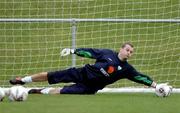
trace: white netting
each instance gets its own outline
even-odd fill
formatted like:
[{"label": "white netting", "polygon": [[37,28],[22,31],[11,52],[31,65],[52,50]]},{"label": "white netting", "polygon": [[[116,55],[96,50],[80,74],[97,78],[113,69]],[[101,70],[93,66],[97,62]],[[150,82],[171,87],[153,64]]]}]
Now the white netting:
[{"label": "white netting", "polygon": [[[0,26],[0,82],[1,86],[5,87],[9,86],[8,80],[17,76],[23,76],[27,74],[32,74],[43,71],[50,71],[68,68],[71,67],[71,56],[62,59],[59,55],[60,50],[66,47],[72,47],[72,26],[76,26],[76,47],[109,48],[118,51],[122,43],[127,41],[133,43],[135,47],[135,54],[129,61],[137,70],[150,76],[158,82],[168,82],[175,87],[180,87],[180,56],[180,24],[175,22],[147,22],[137,21],[139,22],[129,21],[114,22],[108,21],[99,22],[93,21],[83,21],[78,22],[78,19],[88,18],[89,19],[96,19],[100,18],[105,19],[143,19],[147,20],[166,19],[170,20],[179,18],[180,11],[179,6],[180,5],[178,0],[150,0],[152,1],[142,0],[137,1],[131,0],[56,0],[7,0],[0,0],[0,19],[8,18],[9,19],[16,18],[17,20],[21,18],[28,19],[71,19],[75,18],[76,24],[69,21],[63,22],[54,21],[54,22],[45,21],[29,22],[17,22],[1,21]],[[109,87],[120,87],[143,86],[126,80],[121,80]],[[94,60],[82,59],[76,56],[76,65],[80,67],[87,63],[94,63]],[[30,85],[43,86],[47,83],[39,83]]]}]

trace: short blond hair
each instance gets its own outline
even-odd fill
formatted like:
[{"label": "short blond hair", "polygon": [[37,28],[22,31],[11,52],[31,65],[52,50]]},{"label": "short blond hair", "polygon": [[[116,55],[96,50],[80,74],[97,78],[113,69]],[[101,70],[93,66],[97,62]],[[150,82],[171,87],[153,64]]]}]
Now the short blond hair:
[{"label": "short blond hair", "polygon": [[134,47],[132,43],[128,42],[124,43],[123,43],[121,47],[122,48],[123,48],[127,45],[131,46],[133,48]]}]

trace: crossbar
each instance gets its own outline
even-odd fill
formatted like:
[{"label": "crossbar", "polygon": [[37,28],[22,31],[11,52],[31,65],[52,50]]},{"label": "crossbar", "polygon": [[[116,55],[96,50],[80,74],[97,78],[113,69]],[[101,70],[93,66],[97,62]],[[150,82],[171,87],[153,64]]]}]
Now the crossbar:
[{"label": "crossbar", "polygon": [[58,18],[60,19],[56,18],[58,19],[52,18],[2,18],[1,17],[0,22],[73,22],[71,23],[76,22],[145,22],[160,23],[180,23],[180,19],[113,19],[105,18],[89,19],[86,18],[82,19],[75,18],[67,19],[62,19]]}]

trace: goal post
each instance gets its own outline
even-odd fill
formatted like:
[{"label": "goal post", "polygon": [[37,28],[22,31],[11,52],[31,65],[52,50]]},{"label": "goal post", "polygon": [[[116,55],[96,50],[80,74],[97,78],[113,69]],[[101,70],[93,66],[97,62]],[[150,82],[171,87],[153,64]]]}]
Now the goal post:
[{"label": "goal post", "polygon": [[[78,35],[83,33],[86,31],[80,31],[78,27],[83,27],[86,21],[90,26],[94,21],[97,24],[101,22],[110,24],[105,26],[108,27],[114,24],[119,24],[121,25],[124,21],[127,24],[131,23],[138,24],[142,24],[146,23],[151,24],[162,24],[166,23],[171,25],[173,21],[173,23],[178,24],[179,20],[178,19],[174,20],[165,19],[161,20],[147,19],[149,20],[143,19],[131,19],[127,21],[127,19],[116,19],[116,21],[113,19],[97,19],[51,19],[19,19],[0,19],[0,22],[11,23],[16,23],[16,26],[22,26],[22,24],[26,25],[39,24],[47,24],[46,26],[50,24],[59,24],[66,22],[69,26],[69,38],[70,39],[61,40],[61,37],[57,38],[59,40],[47,40],[39,40],[43,37],[39,37],[38,42],[33,42],[30,35],[29,39],[22,39],[25,37],[21,37],[21,40],[14,38],[14,41],[10,40],[10,42],[5,38],[4,46],[7,48],[2,48],[7,55],[6,57],[10,59],[13,59],[14,63],[11,71],[15,72],[10,75],[3,75],[8,77],[2,82],[6,81],[5,86],[10,86],[6,84],[9,78],[19,75],[25,75],[31,72],[30,70],[38,70],[35,68],[40,68],[39,71],[44,71],[42,66],[38,67],[39,63],[43,63],[46,65],[58,62],[60,66],[53,67],[52,70],[58,69],[62,69],[77,65],[79,67],[87,63],[92,63],[95,62],[90,60],[86,59],[75,58],[75,55],[70,58],[66,58],[64,59],[60,58],[59,53],[62,48],[68,47],[72,48],[81,47],[93,47],[97,46],[99,48],[108,48],[102,45],[104,44],[109,46],[109,48],[117,51],[120,47],[121,44],[126,41],[119,39],[120,37],[106,37],[105,42],[104,42],[102,37],[92,37],[89,39],[84,39],[84,37],[79,38]],[[133,64],[143,72],[154,78],[156,80],[156,78],[161,77],[156,81],[162,82],[168,82],[172,83],[177,84],[176,82],[170,79],[171,73],[173,76],[173,72],[170,70],[177,70],[177,73],[174,73],[174,78],[177,78],[178,70],[179,67],[169,67],[174,65],[179,65],[178,61],[174,61],[178,56],[178,52],[176,56],[175,51],[179,50],[178,45],[179,44],[178,39],[172,41],[169,36],[168,39],[165,39],[161,36],[156,39],[154,34],[153,39],[146,38],[146,40],[140,37],[136,39],[130,39],[132,40],[127,39],[127,41],[132,41],[132,43],[136,45],[135,50],[137,51],[135,54],[135,58],[129,60],[133,63]],[[142,87],[144,86],[132,83],[125,80],[120,80],[120,81],[109,86],[112,88],[107,88],[99,92],[152,92],[154,89],[140,88],[134,88],[137,87]],[[163,70],[166,70],[166,68],[169,69],[169,75],[163,75]],[[37,57],[36,61],[35,66],[32,65],[34,57]],[[31,32],[34,30],[30,26],[27,31]],[[37,84],[33,86],[42,87],[44,84]],[[52,68],[48,66],[47,66],[45,70],[48,71]],[[27,70],[25,68],[28,63],[31,64],[27,67],[30,68]],[[52,59],[47,58],[48,56],[57,57]],[[152,28],[157,30],[159,26],[154,25],[156,26]],[[61,65],[62,60],[66,60],[66,64],[62,63]],[[172,48],[167,48],[166,46],[170,47],[169,44],[172,45]],[[33,46],[38,43],[38,48]],[[50,42],[54,46],[48,46]],[[54,51],[54,53],[48,53],[48,51]],[[3,71],[9,71],[5,67]],[[69,45],[64,43],[68,40]],[[26,58],[31,59],[27,62],[24,61],[28,59]],[[30,71],[26,73],[23,72],[25,70]],[[89,45],[86,45],[86,41],[88,41]],[[45,48],[40,48],[45,44]],[[16,71],[22,72],[22,74],[18,72],[16,75]],[[102,40],[97,42],[93,40]],[[27,49],[23,47],[28,45]],[[28,55],[25,51],[30,52]],[[38,50],[40,54],[36,54]],[[11,52],[13,52],[13,56],[11,56]],[[45,52],[42,56],[41,52]],[[8,65],[7,61],[4,65]],[[162,42],[156,42],[156,40],[160,41]],[[154,43],[148,43],[148,41],[152,42]],[[20,69],[18,65],[22,66]],[[62,47],[64,44],[67,46]],[[162,50],[165,46],[166,49]],[[35,29],[41,29],[41,27]],[[49,35],[48,38],[52,38]],[[8,43],[12,43],[9,46]],[[120,88],[122,87],[128,87],[126,88]],[[140,35],[139,33],[135,35]],[[171,43],[165,41],[167,40]],[[75,44],[77,40],[77,45]],[[161,60],[164,62],[159,62]],[[31,73],[36,73],[35,71]],[[152,75],[149,73],[154,73]],[[23,53],[26,53],[24,56]],[[165,65],[170,64],[169,66]],[[169,61],[168,59],[172,59]],[[174,57],[175,59],[171,58]],[[71,61],[72,63],[68,62]],[[48,29],[44,28],[42,29]]]},{"label": "goal post", "polygon": [[[19,1],[9,1],[1,1],[0,4],[1,7],[0,22],[0,81],[1,87],[10,87],[8,80],[18,76],[22,76],[36,73],[46,71],[62,70],[73,66],[80,67],[88,63],[93,64],[95,60],[80,57],[73,55],[64,58],[60,57],[60,51],[64,48],[78,48],[82,47],[95,48],[106,48],[118,51],[122,43],[127,42],[132,42],[135,47],[135,52],[132,58],[127,61],[134,66],[137,70],[151,77],[159,83],[167,82],[175,88],[174,92],[179,92],[180,84],[180,39],[180,33],[179,4],[178,0],[171,1],[167,0],[154,0],[148,1],[144,0],[138,1],[128,0],[105,0],[101,1],[95,0],[56,0],[52,1],[46,0],[39,0],[33,1],[29,0]],[[153,92],[153,89],[146,88],[144,85],[138,84],[128,80],[124,79],[116,82],[116,83],[109,85],[102,92],[107,92],[112,91],[113,93],[115,88],[119,92],[131,92],[129,91],[138,92]],[[27,87],[49,87],[46,82],[39,83],[27,84]],[[51,87],[60,87],[65,84],[58,84]]]}]

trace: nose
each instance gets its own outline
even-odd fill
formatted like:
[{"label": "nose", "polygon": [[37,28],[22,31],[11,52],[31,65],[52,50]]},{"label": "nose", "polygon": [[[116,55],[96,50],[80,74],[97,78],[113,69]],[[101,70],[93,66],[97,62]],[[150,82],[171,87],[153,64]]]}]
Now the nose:
[{"label": "nose", "polygon": [[128,56],[131,56],[131,52],[129,50],[128,52]]}]

